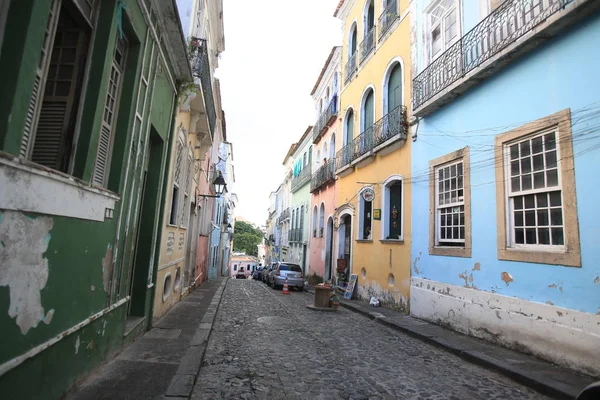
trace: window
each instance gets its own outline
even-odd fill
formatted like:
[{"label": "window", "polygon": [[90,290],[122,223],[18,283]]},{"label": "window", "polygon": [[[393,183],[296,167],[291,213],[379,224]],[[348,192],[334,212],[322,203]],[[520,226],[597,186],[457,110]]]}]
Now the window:
[{"label": "window", "polygon": [[403,241],[403,194],[402,177],[398,176],[394,176],[389,178],[388,178],[384,184],[384,192],[382,202],[383,213],[382,224],[382,240]]},{"label": "window", "polygon": [[179,212],[180,185],[183,166],[183,158],[185,138],[185,132],[182,126],[179,129],[179,137],[177,141],[176,156],[174,161],[173,174],[173,183],[171,203],[171,213],[169,219],[169,225],[177,225]]},{"label": "window", "polygon": [[321,203],[320,209],[319,224],[319,237],[322,238],[324,234],[324,216],[325,212],[324,203]]},{"label": "window", "polygon": [[[76,136],[75,132],[79,115],[79,106],[82,96],[83,80],[86,69],[87,52],[91,31],[76,8],[65,5],[59,7],[60,2],[55,0],[52,4],[49,19],[38,65],[21,145],[20,155],[42,165],[68,174],[73,156],[72,151]],[[120,86],[120,75],[114,68],[111,72],[111,90],[114,83],[115,95],[116,99]],[[116,107],[116,101],[112,103],[106,99],[113,113]],[[112,124],[107,128],[103,125],[102,131],[111,130]],[[115,119],[111,113],[110,124]],[[110,148],[106,148],[107,156],[110,152]]]},{"label": "window", "polygon": [[469,148],[467,147],[430,161],[430,206],[432,210],[430,214],[430,228],[429,253],[435,255],[466,257],[471,257],[470,191]]},{"label": "window", "polygon": [[313,237],[316,238],[317,236],[317,207],[315,204],[313,212],[313,224],[312,222],[313,230]]},{"label": "window", "polygon": [[238,265],[236,264],[234,264],[234,271],[237,271]]},{"label": "window", "polygon": [[578,222],[577,217],[570,113],[568,109],[496,137],[495,150],[503,156],[496,159],[496,179],[498,218],[498,259],[509,260],[573,266],[581,266]]},{"label": "window", "polygon": [[359,223],[358,240],[372,240],[372,201],[367,201],[362,197],[362,190],[359,194]]},{"label": "window", "polygon": [[303,239],[302,238],[304,227],[304,206],[301,206],[299,213],[299,217],[300,219],[299,224],[299,228],[300,232],[299,235],[299,239]]},{"label": "window", "polygon": [[395,61],[388,70],[384,86],[383,94],[384,108],[384,113],[389,114],[398,107],[403,105],[402,67],[400,62]]},{"label": "window", "polygon": [[194,170],[194,157],[190,145],[187,159],[184,171],[185,175],[184,192],[184,197],[183,201],[181,205],[181,210],[180,214],[181,216],[180,227],[187,227],[189,222],[190,206],[190,193],[191,193]]},{"label": "window", "polygon": [[439,0],[432,5],[427,13],[427,17],[429,29],[428,33],[429,39],[430,59],[432,60],[452,45],[459,37],[458,8],[455,0]]}]

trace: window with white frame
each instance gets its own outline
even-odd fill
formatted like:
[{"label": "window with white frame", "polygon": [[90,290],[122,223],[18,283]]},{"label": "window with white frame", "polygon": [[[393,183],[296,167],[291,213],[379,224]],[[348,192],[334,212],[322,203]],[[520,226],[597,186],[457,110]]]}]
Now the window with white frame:
[{"label": "window with white frame", "polygon": [[403,213],[402,209],[403,201],[403,182],[401,178],[391,178],[384,184],[383,205],[382,238],[384,240],[394,240],[403,241]]},{"label": "window with white frame", "polygon": [[179,136],[177,143],[175,162],[173,169],[173,174],[172,191],[169,224],[172,225],[176,225],[178,221],[179,210],[180,192],[184,153],[185,133],[183,127],[180,127],[179,132]]},{"label": "window with white frame", "polygon": [[323,238],[324,234],[324,226],[325,210],[324,203],[321,203],[320,209],[319,224],[319,238]]},{"label": "window with white frame", "polygon": [[533,245],[538,246],[557,246],[562,249],[565,243],[562,196],[562,188],[559,181],[558,160],[558,152],[556,142],[556,132],[554,129],[505,145],[506,156],[510,164],[507,185],[507,199],[509,210],[509,246]]},{"label": "window with white frame", "polygon": [[435,168],[436,184],[435,207],[436,225],[435,223],[436,246],[460,247],[464,247],[465,243],[465,204],[464,187],[463,164],[462,160],[460,160]]},{"label": "window with white frame", "polygon": [[469,172],[469,146],[430,161],[430,205],[431,209],[429,221],[429,254],[446,256],[471,257],[470,183]]},{"label": "window with white frame", "polygon": [[432,60],[438,56],[448,48],[458,39],[460,34],[459,23],[458,5],[456,0],[438,0],[431,5],[426,13],[428,25],[427,37],[428,37],[430,59]]},{"label": "window with white frame", "polygon": [[315,204],[313,211],[313,219],[312,223],[313,231],[313,237],[316,238],[317,236],[317,207]]},{"label": "window with white frame", "polygon": [[495,150],[500,157],[496,157],[496,180],[498,232],[498,259],[505,260],[574,266],[581,266],[581,261],[571,128],[571,111],[567,109],[544,118],[532,122],[496,137],[495,142]]},{"label": "window with white frame", "polygon": [[366,201],[363,196],[361,191],[359,195],[359,221],[358,240],[372,240],[372,212],[373,208],[372,201]]}]

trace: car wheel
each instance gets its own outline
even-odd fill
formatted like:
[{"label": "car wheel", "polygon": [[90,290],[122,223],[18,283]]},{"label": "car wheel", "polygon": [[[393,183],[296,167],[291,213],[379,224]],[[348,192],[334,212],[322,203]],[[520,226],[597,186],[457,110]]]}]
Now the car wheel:
[{"label": "car wheel", "polygon": [[279,288],[279,285],[276,285],[274,281],[273,284],[273,289],[276,290]]}]

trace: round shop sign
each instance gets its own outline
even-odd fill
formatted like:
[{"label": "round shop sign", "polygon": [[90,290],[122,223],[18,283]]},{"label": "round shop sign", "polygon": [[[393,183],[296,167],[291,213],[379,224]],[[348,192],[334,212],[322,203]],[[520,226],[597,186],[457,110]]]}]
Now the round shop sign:
[{"label": "round shop sign", "polygon": [[367,188],[362,192],[362,196],[365,201],[371,202],[374,200],[375,194],[373,189],[371,188]]}]

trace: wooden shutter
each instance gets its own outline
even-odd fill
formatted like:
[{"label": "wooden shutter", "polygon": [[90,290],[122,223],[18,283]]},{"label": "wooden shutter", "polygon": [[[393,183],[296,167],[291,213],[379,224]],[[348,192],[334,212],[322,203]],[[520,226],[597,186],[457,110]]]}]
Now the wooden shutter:
[{"label": "wooden shutter", "polygon": [[365,100],[364,107],[364,111],[363,132],[372,126],[373,126],[374,122],[374,95],[371,89]]},{"label": "wooden shutter", "polygon": [[41,51],[39,63],[36,69],[36,74],[33,88],[27,113],[23,135],[20,147],[20,156],[24,158],[29,158],[31,151],[31,143],[33,142],[39,116],[41,101],[43,97],[43,89],[45,85],[45,78],[48,71],[50,57],[58,20],[58,11],[60,6],[61,0],[53,0],[51,7],[47,27],[45,32],[45,36]]},{"label": "wooden shutter", "polygon": [[83,73],[86,42],[87,38],[84,30],[63,8],[60,13],[44,90],[44,95],[37,127],[31,160],[47,167],[66,172],[68,165],[77,107],[79,96],[81,77]]},{"label": "wooden shutter", "polygon": [[100,135],[92,181],[95,185],[106,186],[109,173],[112,149],[112,145],[114,141],[114,134],[116,123],[119,100],[122,86],[122,76],[124,72],[125,65],[127,44],[125,40],[117,38],[111,69],[110,77],[105,102],[103,117],[100,131]]}]

